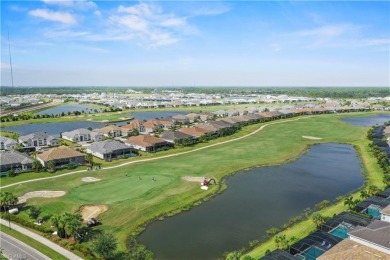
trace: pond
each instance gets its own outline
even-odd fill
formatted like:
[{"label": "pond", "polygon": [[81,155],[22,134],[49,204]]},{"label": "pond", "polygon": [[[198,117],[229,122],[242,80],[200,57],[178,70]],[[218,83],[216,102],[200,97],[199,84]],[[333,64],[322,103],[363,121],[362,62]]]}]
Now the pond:
[{"label": "pond", "polygon": [[159,118],[164,118],[174,116],[180,114],[184,114],[184,115],[189,113],[191,112],[179,111],[155,111],[151,112],[135,112],[129,113],[129,117],[130,116],[134,117],[134,119],[145,120],[149,120]]},{"label": "pond", "polygon": [[5,131],[9,131],[17,133],[21,135],[26,135],[35,132],[45,132],[50,135],[57,137],[59,137],[61,132],[65,132],[74,130],[80,128],[86,128],[90,127],[94,128],[98,128],[102,127],[106,125],[105,123],[94,122],[88,121],[76,121],[72,122],[50,123],[33,124],[29,124],[13,126],[5,127],[1,129]]},{"label": "pond", "polygon": [[40,111],[41,112],[35,113],[38,115],[49,114],[49,115],[53,114],[55,115],[63,113],[67,114],[69,112],[79,111],[79,112],[83,111],[86,113],[90,112],[92,113],[90,114],[95,113],[95,109],[99,112],[103,111],[102,110],[101,108],[97,108],[92,106],[77,104],[65,104],[67,105],[63,105],[55,107]]},{"label": "pond", "polygon": [[364,179],[361,174],[361,164],[353,147],[349,145],[331,144],[321,144],[312,146],[310,150],[295,161],[276,166],[253,168],[247,171],[240,171],[227,178],[227,190],[209,201],[188,211],[162,221],[152,222],[137,240],[155,253],[157,259],[216,259],[222,256],[223,252],[237,250],[248,245],[248,242],[257,239],[261,241],[270,227],[279,227],[288,222],[289,219],[302,213],[305,208],[312,207],[323,200],[334,200],[337,196],[346,194],[363,185]]},{"label": "pond", "polygon": [[347,118],[349,117],[343,118],[340,119],[342,120],[349,123],[353,125],[362,126],[371,126],[379,124],[380,125],[387,121],[390,121],[390,114],[378,114],[380,115],[361,117],[353,117]]}]

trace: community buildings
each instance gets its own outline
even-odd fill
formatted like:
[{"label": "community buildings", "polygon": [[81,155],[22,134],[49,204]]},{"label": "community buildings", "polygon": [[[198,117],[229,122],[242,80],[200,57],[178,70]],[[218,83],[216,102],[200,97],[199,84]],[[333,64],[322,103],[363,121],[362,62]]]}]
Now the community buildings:
[{"label": "community buildings", "polygon": [[89,130],[84,128],[80,128],[69,132],[63,132],[61,135],[62,138],[73,142],[85,142],[98,141],[102,141],[103,139],[103,133],[92,131]]},{"label": "community buildings", "polygon": [[1,145],[0,150],[13,150],[14,147],[18,145],[18,142],[13,139],[6,137],[0,136],[0,143]]},{"label": "community buildings", "polygon": [[5,172],[11,170],[26,171],[31,169],[33,161],[35,160],[26,154],[18,152],[19,151],[0,151],[1,164],[0,165],[0,172]]},{"label": "community buildings", "polygon": [[86,152],[91,154],[101,159],[110,161],[115,158],[126,155],[132,155],[132,153],[133,149],[129,146],[124,144],[119,141],[115,140],[104,140],[106,141],[96,142],[92,143],[91,145],[87,147]]},{"label": "community buildings", "polygon": [[72,163],[75,164],[79,164],[79,165],[84,163],[84,157],[85,155],[67,146],[60,146],[58,147],[50,148],[46,150],[41,153],[37,154],[36,158],[41,162],[43,166],[47,167],[50,162],[54,162],[55,166],[57,167],[65,165]]},{"label": "community buildings", "polygon": [[18,142],[25,147],[34,147],[38,149],[42,147],[53,146],[55,146],[59,144],[59,142],[58,138],[56,138],[45,133],[41,132],[37,132],[22,136],[18,137]]}]

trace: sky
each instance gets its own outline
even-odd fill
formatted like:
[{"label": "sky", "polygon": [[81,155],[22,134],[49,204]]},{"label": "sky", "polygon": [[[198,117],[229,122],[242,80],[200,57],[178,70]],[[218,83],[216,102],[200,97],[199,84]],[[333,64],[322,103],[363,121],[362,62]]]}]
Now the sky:
[{"label": "sky", "polygon": [[383,86],[390,87],[390,1],[157,1],[57,1],[53,0],[31,1],[13,1],[1,0],[1,86],[11,86],[9,42],[11,49],[14,86],[167,86],[171,87],[194,86],[330,86]]}]

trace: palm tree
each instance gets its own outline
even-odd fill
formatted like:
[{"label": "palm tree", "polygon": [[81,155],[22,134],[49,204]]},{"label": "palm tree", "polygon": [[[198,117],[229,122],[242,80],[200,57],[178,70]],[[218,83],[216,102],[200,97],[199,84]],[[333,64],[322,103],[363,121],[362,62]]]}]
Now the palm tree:
[{"label": "palm tree", "polygon": [[363,190],[360,192],[360,195],[361,199],[364,199],[369,197],[371,195],[367,192],[369,191]]},{"label": "palm tree", "polygon": [[34,159],[32,163],[32,169],[36,170],[34,171],[37,172],[41,169],[42,165],[37,159]]},{"label": "palm tree", "polygon": [[354,202],[352,196],[348,196],[350,197],[346,197],[344,201],[344,205],[348,206],[348,209],[351,210],[352,210],[352,207],[353,209],[355,203]]},{"label": "palm tree", "polygon": [[369,195],[375,195],[380,192],[380,190],[377,186],[373,185],[371,185],[368,187],[368,191],[367,191]]},{"label": "palm tree", "polygon": [[54,172],[55,171],[55,167],[56,165],[55,161],[49,161],[47,165],[49,170],[49,171]]},{"label": "palm tree", "polygon": [[93,164],[93,155],[91,153],[87,153],[85,156],[85,161],[87,161],[91,167]]},{"label": "palm tree", "polygon": [[50,224],[56,228],[58,231],[60,223],[60,219],[61,219],[59,215],[54,215],[52,216],[51,216],[50,220]]},{"label": "palm tree", "polygon": [[1,206],[4,210],[5,212],[11,205],[15,205],[18,202],[18,198],[13,195],[12,193],[8,192],[0,192],[0,204]]}]

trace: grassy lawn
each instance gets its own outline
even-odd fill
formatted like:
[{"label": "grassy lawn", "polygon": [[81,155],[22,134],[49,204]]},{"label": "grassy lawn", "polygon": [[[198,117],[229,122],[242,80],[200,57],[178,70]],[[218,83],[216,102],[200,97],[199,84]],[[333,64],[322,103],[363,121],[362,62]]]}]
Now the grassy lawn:
[{"label": "grassy lawn", "polygon": [[[204,191],[199,188],[199,183],[192,183],[181,180],[181,176],[206,176],[218,179],[242,169],[257,166],[279,164],[295,158],[307,149],[309,145],[316,143],[326,143],[330,142],[354,144],[362,156],[365,169],[369,174],[370,183],[381,185],[381,174],[373,175],[379,168],[369,155],[367,146],[368,142],[364,141],[368,127],[352,126],[337,119],[348,115],[324,115],[308,117],[303,117],[295,121],[279,120],[252,135],[236,141],[173,157],[160,160],[132,164],[117,168],[82,173],[49,180],[18,185],[7,189],[17,195],[36,190],[63,190],[68,193],[63,197],[48,199],[32,199],[28,201],[28,205],[35,205],[42,208],[42,215],[49,215],[54,213],[73,212],[77,211],[82,204],[107,204],[110,209],[99,217],[103,223],[99,228],[113,232],[119,239],[121,248],[123,248],[126,237],[134,232],[139,225],[168,212],[174,212],[180,209],[188,209],[189,205],[216,191],[217,187]],[[235,135],[241,136],[258,128],[262,124],[249,126]],[[84,176],[92,176],[102,180],[94,183],[85,183],[80,180]],[[166,152],[147,155],[150,158],[179,151],[180,148]],[[309,226],[302,226],[296,233],[310,232]],[[321,137],[321,140],[309,140],[301,137],[308,136]],[[334,210],[338,212],[343,211],[343,205],[337,205]],[[216,143],[232,138],[228,137],[215,140]],[[190,150],[195,148],[189,147],[182,150]],[[155,177],[157,181],[153,182],[151,177]]]},{"label": "grassy lawn", "polygon": [[68,259],[52,249],[41,243],[19,232],[0,224],[1,230],[1,232],[3,232],[19,240],[32,247],[36,249],[45,255],[51,258],[52,259],[59,259],[57,260]]}]

